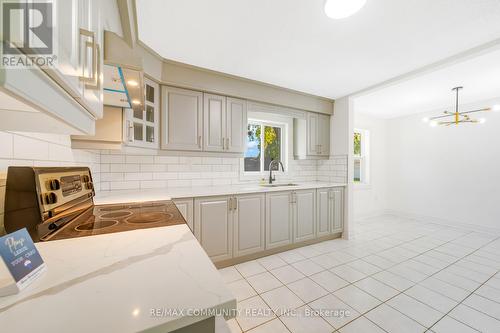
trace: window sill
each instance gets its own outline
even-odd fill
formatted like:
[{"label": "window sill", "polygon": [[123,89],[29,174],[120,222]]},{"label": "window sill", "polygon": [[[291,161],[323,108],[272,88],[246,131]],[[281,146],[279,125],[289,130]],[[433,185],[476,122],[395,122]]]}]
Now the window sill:
[{"label": "window sill", "polygon": [[370,190],[372,188],[371,184],[365,183],[354,182],[354,190]]}]

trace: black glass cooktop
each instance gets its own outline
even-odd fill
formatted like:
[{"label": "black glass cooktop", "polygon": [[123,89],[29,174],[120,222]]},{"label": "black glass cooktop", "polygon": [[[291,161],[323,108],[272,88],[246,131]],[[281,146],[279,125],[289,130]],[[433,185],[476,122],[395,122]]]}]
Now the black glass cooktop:
[{"label": "black glass cooktop", "polygon": [[127,204],[109,205],[96,205],[90,208],[72,221],[68,223],[51,235],[47,240],[54,240],[95,235],[140,229],[159,227],[182,224],[186,223],[184,219],[172,201],[159,201],[155,202],[147,202]]}]

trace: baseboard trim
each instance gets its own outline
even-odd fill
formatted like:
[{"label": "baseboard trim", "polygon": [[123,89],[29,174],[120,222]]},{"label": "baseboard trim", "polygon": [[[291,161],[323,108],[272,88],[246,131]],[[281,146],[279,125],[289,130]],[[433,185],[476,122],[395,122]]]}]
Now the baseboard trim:
[{"label": "baseboard trim", "polygon": [[402,211],[387,209],[384,213],[378,216],[389,215],[404,218],[412,219],[422,221],[428,223],[433,223],[452,227],[462,229],[472,229],[478,232],[493,234],[500,234],[500,228],[490,227],[476,224],[460,222],[446,219],[438,217],[421,214],[419,214]]},{"label": "baseboard trim", "polygon": [[373,211],[366,213],[362,214],[358,214],[354,213],[354,220],[361,220],[373,218],[378,217],[384,215],[388,215],[388,211],[384,209],[379,210]]}]

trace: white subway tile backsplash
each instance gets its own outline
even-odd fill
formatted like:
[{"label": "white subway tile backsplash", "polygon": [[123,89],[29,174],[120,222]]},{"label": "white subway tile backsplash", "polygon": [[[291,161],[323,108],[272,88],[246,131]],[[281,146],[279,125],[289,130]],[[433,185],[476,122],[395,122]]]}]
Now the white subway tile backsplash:
[{"label": "white subway tile backsplash", "polygon": [[123,155],[101,155],[101,163],[107,163],[111,164],[120,163],[122,164],[125,163],[125,156]]},{"label": "white subway tile backsplash", "polygon": [[208,165],[198,164],[194,164],[189,168],[194,172],[208,172],[212,171],[212,166]]},{"label": "white subway tile backsplash", "polygon": [[152,180],[152,173],[125,173],[124,176],[124,180],[128,181],[135,180],[141,181]]},{"label": "white subway tile backsplash", "polygon": [[153,164],[154,162],[154,156],[143,156],[127,155],[125,158],[126,163],[131,164]]},{"label": "white subway tile backsplash", "polygon": [[239,158],[223,158],[222,163],[225,164],[238,165],[239,163]]},{"label": "white subway tile backsplash", "polygon": [[177,156],[155,156],[154,159],[154,163],[157,164],[178,164],[179,162],[179,157]]},{"label": "white subway tile backsplash", "polygon": [[202,160],[202,164],[212,164],[210,165],[217,164],[222,164],[222,158],[212,157],[203,157]]},{"label": "white subway tile backsplash", "polygon": [[138,181],[117,181],[115,182],[110,182],[110,190],[120,190],[135,189],[139,189],[140,187],[140,182]]},{"label": "white subway tile backsplash", "polygon": [[150,180],[146,181],[141,181],[140,184],[140,188],[143,189],[162,188],[166,188],[167,186],[167,181],[165,180]]},{"label": "white subway tile backsplash", "polygon": [[178,173],[178,178],[181,179],[197,179],[201,178],[201,173],[197,172],[182,172]]},{"label": "white subway tile backsplash", "polygon": [[189,165],[175,164],[169,164],[167,167],[167,171],[170,172],[188,171],[189,171]]},{"label": "white subway tile backsplash", "polygon": [[139,172],[140,170],[140,165],[138,164],[111,164],[110,167],[110,172]]},{"label": "white subway tile backsplash", "polygon": [[[200,186],[211,186],[252,183],[258,182],[260,178],[240,179],[241,158],[235,157],[191,156],[195,154],[164,155],[159,151],[148,149],[126,147],[122,150],[100,150],[92,151],[71,149],[71,142],[69,136],[59,135],[0,132],[0,174],[5,171],[9,165],[46,166],[86,165],[91,168],[95,185],[97,191],[135,189]],[[347,179],[347,156],[343,156],[333,156],[328,160],[299,160],[289,159],[288,164],[288,171],[286,175],[276,172],[277,181],[320,181],[345,183]],[[4,209],[0,209],[1,215]]]},{"label": "white subway tile backsplash", "polygon": [[178,179],[178,173],[162,172],[155,172],[157,173],[153,173],[153,179],[156,180],[169,180]]},{"label": "white subway tile backsplash", "polygon": [[168,180],[168,187],[188,187],[192,186],[191,180]]},{"label": "white subway tile backsplash", "polygon": [[201,179],[193,179],[192,182],[192,186],[195,187],[212,186],[213,184],[212,180],[210,179],[203,179],[199,178]]},{"label": "white subway tile backsplash", "polygon": [[12,133],[0,132],[0,158],[12,158],[13,156],[13,137]]},{"label": "white subway tile backsplash", "polygon": [[49,160],[49,143],[42,141],[19,135],[14,135],[13,156],[16,159],[41,160]]},{"label": "white subway tile backsplash", "polygon": [[212,165],[212,171],[217,172],[230,172],[232,170],[231,165]]},{"label": "white subway tile backsplash", "polygon": [[165,164],[141,164],[140,167],[140,171],[143,172],[163,172],[167,171],[167,165]]}]

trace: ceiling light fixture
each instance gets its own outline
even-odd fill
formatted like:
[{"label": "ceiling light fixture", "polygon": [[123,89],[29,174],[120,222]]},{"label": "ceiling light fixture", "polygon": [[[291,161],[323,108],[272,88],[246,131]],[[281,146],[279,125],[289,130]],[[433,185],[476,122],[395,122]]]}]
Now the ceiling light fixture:
[{"label": "ceiling light fixture", "polygon": [[325,0],[324,10],[327,16],[333,19],[340,19],[348,17],[356,13],[366,4],[366,0]]},{"label": "ceiling light fixture", "polygon": [[491,111],[493,108],[486,108],[468,111],[459,112],[459,91],[464,88],[460,86],[452,89],[456,93],[455,102],[455,112],[443,111],[444,115],[428,118],[430,121],[430,126],[434,127],[438,125],[448,126],[452,125],[456,125],[464,123],[476,123],[483,124],[486,120],[485,118],[481,118],[477,120],[470,118],[469,114],[474,113],[480,112]]}]

